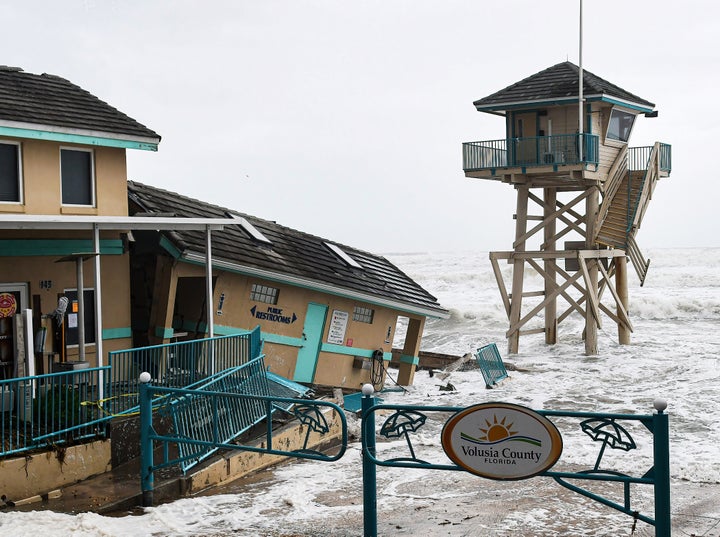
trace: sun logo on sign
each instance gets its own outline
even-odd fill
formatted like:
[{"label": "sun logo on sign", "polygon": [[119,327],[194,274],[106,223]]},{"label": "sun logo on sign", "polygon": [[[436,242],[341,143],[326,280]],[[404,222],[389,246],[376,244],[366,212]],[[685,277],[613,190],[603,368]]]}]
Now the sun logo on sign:
[{"label": "sun logo on sign", "polygon": [[480,428],[480,431],[484,434],[478,439],[488,442],[494,442],[502,440],[514,435],[518,432],[511,430],[514,423],[505,423],[506,419],[504,416],[499,422],[496,415],[493,415],[493,421],[491,422],[486,419],[487,428]]}]

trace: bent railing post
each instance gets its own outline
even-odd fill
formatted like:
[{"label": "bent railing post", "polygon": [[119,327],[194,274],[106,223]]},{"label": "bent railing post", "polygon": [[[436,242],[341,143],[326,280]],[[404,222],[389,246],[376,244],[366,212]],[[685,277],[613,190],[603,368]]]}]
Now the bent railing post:
[{"label": "bent railing post", "polygon": [[153,459],[153,448],[151,436],[152,426],[152,399],[150,391],[150,383],[151,377],[149,373],[144,372],[140,374],[139,393],[140,421],[140,460],[142,503],[142,507],[149,507],[153,505],[153,490],[154,486]]}]

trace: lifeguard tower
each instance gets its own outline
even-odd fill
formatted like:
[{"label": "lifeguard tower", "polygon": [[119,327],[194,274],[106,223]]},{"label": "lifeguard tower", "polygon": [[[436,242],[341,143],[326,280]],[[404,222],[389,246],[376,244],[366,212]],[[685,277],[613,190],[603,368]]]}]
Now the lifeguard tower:
[{"label": "lifeguard tower", "polygon": [[[669,176],[671,165],[671,147],[658,141],[653,146],[629,148],[627,143],[638,116],[656,117],[655,105],[569,62],[562,62],[475,102],[476,110],[505,117],[506,129],[504,139],[463,143],[463,167],[466,177],[505,182],[517,190],[515,238],[511,251],[491,252],[490,259],[509,321],[507,335],[510,353],[518,353],[520,335],[544,333],[547,344],[557,343],[558,325],[576,311],[585,318],[583,333],[586,355],[597,355],[597,332],[605,315],[617,324],[619,343],[628,344],[633,329],[628,313],[628,258],[643,285],[650,262],[643,257],[635,239],[658,179]],[[499,261],[511,264],[511,276],[504,275]],[[525,289],[526,280],[539,283],[540,289]],[[559,308],[558,299],[562,299],[563,308]]]}]

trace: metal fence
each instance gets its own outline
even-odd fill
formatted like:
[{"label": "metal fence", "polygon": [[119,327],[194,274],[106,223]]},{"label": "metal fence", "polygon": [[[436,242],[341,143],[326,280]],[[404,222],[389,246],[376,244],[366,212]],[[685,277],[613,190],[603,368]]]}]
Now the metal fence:
[{"label": "metal fence", "polygon": [[112,352],[108,353],[108,363],[112,368],[106,385],[104,407],[113,414],[119,414],[138,405],[138,378],[141,372],[149,372],[154,385],[179,388],[194,384],[218,372],[242,365],[259,355],[261,350],[260,329],[256,329],[247,333],[194,340]]},{"label": "metal fence", "polygon": [[[109,353],[108,365],[102,367],[79,369],[34,376],[0,380],[0,457],[86,440],[106,437],[106,422],[114,417],[136,411],[138,404],[138,376],[143,371],[150,372],[156,384],[171,387],[183,387],[205,382],[219,371],[235,371],[235,383],[239,382],[237,368],[260,356],[261,348],[260,329],[248,333],[189,341]],[[104,386],[104,398],[100,400],[100,381]]]},{"label": "metal fence", "polygon": [[108,372],[110,368],[106,366],[99,368],[91,368],[4,380],[0,380],[0,456],[22,453],[37,449],[50,447],[105,435],[105,428],[102,422],[103,414],[98,405],[90,403],[97,400],[97,389],[100,371]]}]

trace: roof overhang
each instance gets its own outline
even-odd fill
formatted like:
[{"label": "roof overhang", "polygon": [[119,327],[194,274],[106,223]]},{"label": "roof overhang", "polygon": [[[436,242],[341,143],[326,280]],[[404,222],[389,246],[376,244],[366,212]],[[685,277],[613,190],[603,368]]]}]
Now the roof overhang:
[{"label": "roof overhang", "polygon": [[[480,101],[474,103],[477,111],[503,115],[509,110],[528,109],[532,109],[549,106],[559,106],[578,103],[578,96],[571,96],[569,97],[546,99],[501,102],[484,105],[478,104]],[[616,105],[622,106],[638,112],[647,114],[654,110],[654,105],[650,106],[640,103],[633,102],[603,94],[592,94],[583,96],[586,102],[605,102]]]},{"label": "roof overhang", "polygon": [[[411,304],[341,287],[309,279],[253,267],[249,267],[213,257],[212,263],[214,267],[236,273],[288,284],[304,288],[353,299],[367,303],[391,308],[397,310],[427,317],[445,319],[449,318],[449,312],[443,309],[435,309]],[[181,260],[194,264],[205,264],[205,255],[194,252],[186,252],[180,255]]]},{"label": "roof overhang", "polygon": [[227,225],[240,224],[235,218],[198,218],[164,217],[84,216],[56,215],[30,215],[0,214],[0,229],[11,230],[123,230],[218,230],[222,229]]},{"label": "roof overhang", "polygon": [[0,120],[0,136],[6,136],[16,138],[33,139],[87,145],[156,151],[160,142],[160,137],[146,137],[134,135],[72,128],[66,127]]}]

